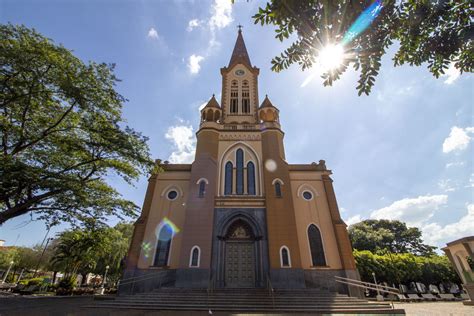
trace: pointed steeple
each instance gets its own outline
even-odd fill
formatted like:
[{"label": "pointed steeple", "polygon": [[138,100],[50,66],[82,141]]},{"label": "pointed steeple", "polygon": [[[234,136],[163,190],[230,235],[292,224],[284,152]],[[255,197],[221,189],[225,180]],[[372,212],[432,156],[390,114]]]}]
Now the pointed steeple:
[{"label": "pointed steeple", "polygon": [[219,104],[215,98],[215,95],[213,94],[211,99],[208,102],[204,108],[216,108],[220,109],[220,105]]},{"label": "pointed steeple", "polygon": [[228,67],[229,68],[238,63],[241,63],[251,68],[251,64],[250,60],[245,44],[242,34],[242,31],[240,25],[239,27],[238,34],[237,38],[231,58]]},{"label": "pointed steeple", "polygon": [[268,95],[266,95],[265,98],[259,108],[259,109],[268,108],[273,108],[277,110],[278,112],[278,109],[273,105],[268,97]]}]

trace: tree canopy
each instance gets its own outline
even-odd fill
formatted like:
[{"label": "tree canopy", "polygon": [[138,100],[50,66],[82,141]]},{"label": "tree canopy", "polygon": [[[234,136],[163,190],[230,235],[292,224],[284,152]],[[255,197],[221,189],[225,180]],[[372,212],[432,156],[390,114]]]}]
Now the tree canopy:
[{"label": "tree canopy", "polygon": [[344,52],[344,58],[340,66],[323,73],[324,85],[331,85],[350,66],[360,73],[357,89],[359,94],[369,94],[381,67],[381,59],[391,45],[395,44],[399,47],[393,58],[394,66],[406,64],[417,66],[424,64],[437,79],[453,63],[455,68],[462,72],[474,72],[474,49],[473,2],[466,0],[440,0],[436,1],[388,0],[362,0],[358,1],[338,0],[325,1],[305,0],[270,0],[253,16],[255,24],[276,26],[276,38],[282,41],[291,37],[294,41],[286,50],[272,60],[272,70],[278,72],[287,68],[292,64],[299,64],[302,70],[310,68],[317,62],[321,51],[329,45],[341,45]]},{"label": "tree canopy", "polygon": [[103,275],[108,265],[109,267],[109,278],[117,282],[123,269],[123,260],[127,253],[133,231],[132,223],[122,222],[113,227],[89,227],[86,229],[76,229],[64,231],[58,235],[57,241],[51,263],[55,268],[55,270],[64,271],[69,277],[78,273],[83,274],[92,273]]},{"label": "tree canopy", "polygon": [[124,199],[106,180],[111,175],[131,183],[141,175],[150,171],[153,165],[149,157],[148,139],[123,123],[122,106],[126,99],[115,90],[118,79],[114,73],[114,64],[90,62],[86,64],[73,55],[71,51],[41,35],[33,29],[10,24],[0,25],[0,165],[0,225],[12,218],[29,213],[51,225],[61,221],[76,223],[92,218],[101,222],[107,215],[134,216],[138,208],[133,202]]},{"label": "tree canopy", "polygon": [[423,243],[421,231],[415,227],[408,228],[405,223],[397,220],[364,220],[364,221],[351,225],[348,230],[349,235],[353,248],[357,250],[367,250],[375,253],[377,252],[381,253],[385,252],[396,253],[411,253],[417,255],[431,255],[436,248]]},{"label": "tree canopy", "polygon": [[449,259],[445,256],[432,255],[428,256],[416,256],[410,253],[394,254],[375,254],[369,251],[360,251],[356,250],[353,252],[356,264],[362,280],[368,282],[373,282],[372,272],[376,274],[378,282],[387,282],[390,284],[407,284],[411,282],[421,282],[425,284],[437,284],[444,282],[460,283],[460,280]]}]

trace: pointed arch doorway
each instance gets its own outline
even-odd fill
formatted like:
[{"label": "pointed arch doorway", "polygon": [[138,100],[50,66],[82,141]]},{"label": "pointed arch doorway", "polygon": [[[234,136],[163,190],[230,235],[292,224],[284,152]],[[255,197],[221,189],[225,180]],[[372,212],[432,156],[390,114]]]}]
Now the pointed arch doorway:
[{"label": "pointed arch doorway", "polygon": [[244,220],[236,220],[228,229],[225,239],[225,267],[224,271],[225,275],[225,287],[234,288],[251,288],[255,287],[255,237],[251,228]]},{"label": "pointed arch doorway", "polygon": [[269,272],[268,247],[268,242],[266,234],[266,221],[264,208],[216,208],[213,236],[211,282],[217,288],[264,288],[267,284],[267,276]]}]

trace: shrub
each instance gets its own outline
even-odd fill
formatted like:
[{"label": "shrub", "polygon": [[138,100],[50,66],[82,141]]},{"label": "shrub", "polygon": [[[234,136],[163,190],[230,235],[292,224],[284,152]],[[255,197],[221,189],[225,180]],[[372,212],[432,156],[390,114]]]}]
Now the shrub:
[{"label": "shrub", "polygon": [[437,284],[444,282],[460,283],[460,280],[448,259],[446,256],[433,255],[425,257],[408,253],[400,254],[393,253],[379,254],[375,254],[369,251],[359,251],[355,250],[353,253],[362,280],[368,282],[373,282],[373,278],[372,273],[375,273],[378,282],[386,282],[389,284],[407,284],[411,282],[421,282],[427,284]]}]

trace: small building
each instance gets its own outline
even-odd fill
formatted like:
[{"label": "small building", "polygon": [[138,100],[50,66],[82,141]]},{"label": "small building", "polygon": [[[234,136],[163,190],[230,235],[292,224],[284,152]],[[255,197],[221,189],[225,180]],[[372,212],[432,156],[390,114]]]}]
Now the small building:
[{"label": "small building", "polygon": [[441,248],[446,254],[453,265],[456,271],[463,282],[463,286],[467,292],[471,300],[471,303],[474,302],[474,236],[469,236],[447,243],[447,247]]}]

